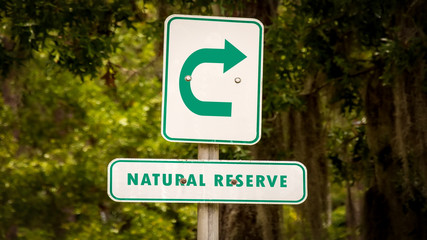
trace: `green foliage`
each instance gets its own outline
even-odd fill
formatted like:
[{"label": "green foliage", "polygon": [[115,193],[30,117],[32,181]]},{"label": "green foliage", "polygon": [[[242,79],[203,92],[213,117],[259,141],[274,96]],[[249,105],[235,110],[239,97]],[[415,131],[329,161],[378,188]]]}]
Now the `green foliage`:
[{"label": "green foliage", "polygon": [[346,211],[345,206],[341,206],[333,210],[332,215],[333,222],[330,228],[329,229],[329,233],[330,239],[337,239],[335,240],[342,239],[348,239],[349,235],[348,231],[346,227]]},{"label": "green foliage", "polygon": [[[15,237],[23,239],[195,239],[196,206],[192,204],[133,204],[111,202],[106,193],[107,164],[113,159],[119,157],[166,158],[197,158],[197,146],[186,144],[172,144],[163,140],[160,134],[161,83],[158,67],[161,59],[156,52],[158,44],[149,39],[152,25],[137,22],[133,28],[112,29],[118,34],[105,35],[95,31],[93,40],[100,39],[108,44],[117,43],[116,54],[111,55],[112,50],[99,50],[92,56],[97,62],[86,71],[97,75],[97,79],[81,82],[75,75],[81,75],[78,65],[90,62],[90,56],[86,59],[77,56],[82,62],[72,61],[74,65],[67,65],[62,59],[63,50],[74,54],[74,50],[59,44],[50,45],[49,39],[45,39],[44,46],[39,45],[38,52],[32,52],[32,60],[23,61],[18,73],[16,68],[9,69],[15,78],[2,78],[2,84],[10,86],[3,94],[14,96],[19,107],[12,108],[0,98],[0,153],[2,182],[0,186],[0,238]],[[90,13],[85,21],[97,21],[96,16],[106,5]],[[73,29],[76,39],[85,39],[85,29]],[[93,2],[82,1],[81,6],[73,9],[88,9]],[[91,43],[81,43],[89,50]],[[53,30],[47,28],[45,34],[51,34]],[[95,43],[101,49],[107,45]],[[52,53],[60,55],[56,60]],[[51,6],[36,2],[47,8]],[[121,10],[113,13],[117,17]],[[110,55],[109,61],[103,60]],[[99,67],[105,66],[105,71]]]},{"label": "green foliage", "polygon": [[220,146],[219,159],[226,159],[230,160],[234,159],[239,160],[246,160],[251,159],[250,152],[246,147],[235,145],[223,145],[225,146]]},{"label": "green foliage", "polygon": [[[118,42],[113,38],[117,28],[124,24],[131,28],[135,15],[132,9],[134,1],[115,0],[111,1],[107,0],[75,1],[64,0],[54,1],[36,0],[32,1],[18,0],[4,0],[1,4],[0,12],[2,31],[0,36],[4,38],[0,54],[4,61],[2,74],[6,75],[12,61],[25,60],[32,55],[31,50],[42,50],[48,53],[51,60],[79,76],[91,75],[95,77],[99,67],[103,65],[103,60],[108,58],[118,46]],[[6,40],[14,45],[9,50],[4,47]]]},{"label": "green foliage", "polygon": [[[164,18],[173,13],[210,15],[216,13],[229,16],[254,14],[249,10],[261,2],[253,1],[204,1],[66,0],[0,0],[0,82],[2,89],[0,102],[0,238],[41,239],[195,239],[196,207],[192,204],[141,204],[112,202],[106,195],[106,170],[108,162],[117,157],[170,158],[197,158],[197,144],[169,144],[160,135],[162,35]],[[422,1],[407,2],[395,1],[304,0],[300,1],[281,1],[277,10],[268,20],[272,25],[266,25],[264,60],[263,136],[271,137],[275,131],[274,118],[291,109],[295,111],[308,111],[305,96],[319,92],[319,103],[324,119],[318,119],[327,137],[325,156],[330,159],[332,211],[331,224],[328,228],[330,239],[345,239],[359,230],[346,227],[346,190],[356,184],[369,182],[374,174],[366,136],[365,100],[363,95],[370,79],[379,80],[383,86],[393,86],[394,73],[413,74],[417,63],[424,62],[427,51],[425,34],[427,23]],[[291,239],[303,239],[301,214],[294,207],[284,207],[285,235]],[[251,148],[239,146],[220,146],[220,159],[251,159]],[[425,70],[416,74],[427,93]],[[292,152],[282,156],[293,156]]]},{"label": "green foliage", "polygon": [[336,123],[335,127],[331,129],[328,138],[329,159],[331,160],[333,175],[333,180],[338,183],[347,183],[351,185],[359,181],[364,177],[371,174],[370,163],[367,161],[368,157],[368,150],[365,133],[365,120],[363,117],[362,120],[354,119],[351,123],[351,125],[344,126]]},{"label": "green foliage", "polygon": [[[184,148],[178,148],[162,140],[160,134],[160,83],[157,79],[124,81],[113,90],[100,81],[88,81],[82,84],[70,74],[55,68],[43,71],[42,67],[45,63],[45,58],[41,57],[37,62],[27,64],[27,68],[38,71],[25,72],[19,80],[25,87],[22,94],[22,102],[13,125],[11,111],[2,111],[2,127],[8,131],[2,131],[2,160],[1,175],[3,176],[1,198],[1,210],[2,236],[13,227],[18,227],[18,236],[23,239],[37,237],[44,239],[57,239],[59,235],[66,239],[101,239],[110,238],[127,239],[138,236],[147,239],[169,239],[194,238],[193,225],[187,224],[175,225],[183,218],[190,218],[184,222],[194,222],[195,212],[193,205],[185,205],[173,206],[157,204],[138,205],[112,203],[106,194],[106,169],[108,162],[117,157],[156,157],[173,158],[179,156],[195,157]],[[19,131],[18,143],[14,143],[13,131]],[[164,212],[172,212],[176,215],[165,216]],[[180,212],[181,208],[193,210],[188,212]],[[142,82],[151,86],[146,88]]]}]

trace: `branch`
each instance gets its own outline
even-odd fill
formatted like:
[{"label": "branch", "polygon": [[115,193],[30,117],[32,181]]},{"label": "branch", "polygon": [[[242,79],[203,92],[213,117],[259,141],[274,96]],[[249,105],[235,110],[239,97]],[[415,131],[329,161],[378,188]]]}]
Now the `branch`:
[{"label": "branch", "polygon": [[[315,93],[316,93],[325,87],[336,81],[339,81],[343,79],[345,77],[343,76],[336,78],[330,80],[315,88],[311,91],[305,93],[301,93],[298,95],[303,96],[309,95]],[[349,74],[348,77],[353,78],[370,72],[377,69],[377,67],[375,66],[365,69],[364,69],[353,74]]]}]

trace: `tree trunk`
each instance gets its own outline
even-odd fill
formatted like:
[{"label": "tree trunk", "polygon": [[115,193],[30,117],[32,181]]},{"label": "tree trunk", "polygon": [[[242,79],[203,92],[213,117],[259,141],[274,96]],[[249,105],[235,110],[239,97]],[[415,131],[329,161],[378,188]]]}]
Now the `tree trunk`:
[{"label": "tree trunk", "polygon": [[294,128],[295,140],[294,147],[295,159],[303,163],[307,167],[308,187],[308,197],[306,201],[297,207],[302,217],[302,228],[304,239],[327,239],[327,233],[326,228],[330,222],[330,211],[328,177],[327,160],[325,153],[325,147],[326,137],[324,129],[322,125],[322,119],[320,109],[321,100],[317,91],[312,91],[322,78],[320,73],[316,77],[308,76],[306,89],[303,91],[309,93],[301,97],[305,103],[304,109],[299,111],[293,111],[294,119],[294,125],[288,127]]},{"label": "tree trunk", "polygon": [[[234,205],[220,205],[221,220],[220,221],[220,239],[228,240],[235,239],[246,239],[250,240],[263,239],[267,240],[282,239],[282,218],[283,210],[281,205]],[[270,137],[262,139],[259,143],[255,145],[251,148],[253,158],[259,160],[284,160],[277,158],[283,149],[281,118],[275,118],[271,124],[273,124],[275,130]]]},{"label": "tree trunk", "polygon": [[427,221],[427,171],[426,167],[427,153],[427,95],[422,86],[424,80],[425,62],[421,58],[411,67],[411,71],[394,69],[393,73],[394,78],[391,86],[384,85],[380,80],[370,80],[366,90],[366,114],[368,119],[367,130],[367,138],[374,166],[374,176],[371,187],[367,192],[365,198],[364,223],[364,239],[427,239],[427,229],[424,225]]},{"label": "tree trunk", "polygon": [[364,239],[427,239],[427,229],[425,225],[427,221],[427,102],[427,87],[425,72],[426,65],[425,46],[426,41],[425,28],[425,1],[415,1],[410,4],[403,6],[394,12],[394,21],[390,27],[390,37],[394,43],[398,56],[390,54],[385,60],[387,74],[391,76],[388,84],[384,84],[382,79],[374,78],[368,83],[365,95],[367,122],[367,138],[374,167],[374,177],[365,197],[364,224]]},{"label": "tree trunk", "polygon": [[358,231],[360,228],[362,221],[363,194],[364,186],[361,182],[357,181],[352,184],[347,183],[346,189],[347,187],[346,206],[346,225],[349,233],[347,240],[357,240],[362,239]]},{"label": "tree trunk", "polygon": [[[268,240],[281,239],[282,215],[282,206],[278,205],[220,205],[220,239],[228,240],[235,239],[247,239],[249,240],[264,239]],[[225,9],[234,9],[233,16],[240,17],[251,17],[259,19],[266,26],[272,24],[272,19],[277,15],[278,0],[269,0],[267,1],[245,1],[241,3],[241,9],[235,5],[230,5]],[[280,147],[283,142],[281,133],[280,119],[276,119],[274,123],[276,133],[267,138],[264,135],[259,143],[252,147],[252,153],[253,159],[262,160],[276,160],[279,152],[284,150]],[[221,15],[219,3],[215,2],[213,4],[214,15]]]}]

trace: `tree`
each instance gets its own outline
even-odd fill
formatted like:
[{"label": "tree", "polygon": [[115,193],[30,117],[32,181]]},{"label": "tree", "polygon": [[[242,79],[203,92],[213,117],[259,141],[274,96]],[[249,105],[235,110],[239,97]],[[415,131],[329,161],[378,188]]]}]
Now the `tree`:
[{"label": "tree", "polygon": [[3,178],[0,188],[0,236],[5,239],[130,238],[195,239],[195,206],[183,204],[118,204],[108,200],[105,189],[105,166],[114,157],[196,158],[196,146],[188,144],[170,144],[161,139],[159,127],[163,20],[172,13],[253,17],[260,19],[266,27],[265,38],[263,120],[263,134],[260,142],[252,147],[220,146],[221,159],[299,160],[308,167],[308,200],[299,206],[221,205],[221,239],[427,239],[427,234],[423,224],[427,219],[426,165],[427,133],[427,81],[425,75],[427,18],[423,11],[427,5],[422,1],[402,2],[326,0],[292,1],[144,1],[103,0],[85,1],[20,1],[0,0],[0,55],[2,91],[0,101],[0,172]]},{"label": "tree", "polygon": [[426,234],[419,224],[425,220],[427,214],[424,210],[426,205],[425,178],[425,149],[424,145],[425,125],[425,108],[426,93],[425,88],[425,29],[426,19],[420,9],[425,8],[425,4],[418,1],[400,3],[396,2],[384,3],[380,1],[373,1],[356,3],[337,1],[309,1],[301,3],[299,8],[303,16],[307,16],[314,23],[307,38],[307,44],[320,58],[315,60],[318,68],[327,75],[329,84],[334,88],[333,98],[341,100],[343,109],[359,108],[362,114],[367,114],[366,136],[369,158],[363,159],[368,167],[364,177],[365,183],[369,190],[365,193],[364,215],[362,219],[363,235],[366,239],[384,238],[389,239],[426,239]]},{"label": "tree", "polygon": [[[370,239],[379,236],[389,239],[427,239],[427,230],[420,225],[427,219],[427,192],[425,188],[427,181],[426,175],[427,143],[425,138],[427,124],[425,120],[427,95],[425,71],[426,63],[426,43],[425,28],[427,19],[421,9],[427,7],[426,3],[414,1],[406,3],[395,2],[384,6],[384,19],[381,23],[385,33],[374,40],[383,42],[379,45],[379,56],[376,63],[378,78],[370,79],[367,83],[366,91],[364,96],[366,104],[365,108],[368,121],[367,130],[368,142],[375,169],[375,175],[365,196],[365,236]],[[378,224],[368,225],[373,219]],[[378,218],[379,214],[387,216]]]},{"label": "tree", "polygon": [[[2,180],[0,187],[0,239],[127,239],[135,237],[153,239],[192,239],[195,235],[196,208],[187,204],[126,204],[111,202],[106,193],[106,167],[109,161],[117,157],[151,157],[176,158],[181,155],[192,159],[196,154],[195,147],[187,145],[176,146],[160,140],[160,118],[161,84],[157,70],[150,66],[159,62],[155,50],[156,45],[150,40],[154,26],[143,22],[133,22],[133,28],[127,28],[121,21],[110,36],[94,31],[80,32],[80,26],[73,25],[73,30],[68,22],[62,30],[51,28],[45,30],[48,35],[44,40],[38,38],[27,48],[17,46],[4,52],[12,60],[1,63],[4,70],[1,80],[2,86],[0,130],[0,173]],[[1,22],[8,30],[15,24],[24,26],[24,21],[40,23],[44,28],[48,23],[37,18],[46,16],[37,12],[56,6],[43,1],[35,1],[22,11],[29,13],[36,12],[35,18],[27,18],[24,13],[17,14],[18,8],[9,8],[7,14],[25,19],[16,22],[8,15]],[[100,48],[115,44],[115,52],[105,49],[91,57],[82,57],[70,46],[69,50],[61,44],[72,44],[54,33],[61,31],[75,41],[82,39],[104,41],[108,43],[97,46]],[[82,1],[80,5],[76,2],[58,2],[59,13],[66,14],[60,9],[73,5],[81,15],[70,14],[70,22],[84,20],[85,14],[98,13],[96,9],[92,12],[93,2]],[[2,32],[2,37],[13,42],[26,36],[24,30],[13,35],[9,31]],[[63,59],[76,58],[80,60],[69,65],[61,63],[62,55],[55,58],[54,51],[69,52]],[[96,6],[104,10],[115,9],[109,5],[102,6],[98,1]],[[153,5],[146,5],[148,14],[154,12]],[[89,52],[90,43],[81,44]],[[7,2],[7,4],[17,4],[21,2]],[[49,44],[56,40],[58,44]],[[26,56],[18,53],[27,52]]]}]

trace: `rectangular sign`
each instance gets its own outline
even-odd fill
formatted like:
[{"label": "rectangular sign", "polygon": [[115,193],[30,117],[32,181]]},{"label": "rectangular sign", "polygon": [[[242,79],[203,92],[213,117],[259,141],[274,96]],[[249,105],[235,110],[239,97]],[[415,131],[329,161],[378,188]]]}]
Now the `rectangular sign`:
[{"label": "rectangular sign", "polygon": [[240,144],[251,145],[257,143],[260,139],[261,135],[263,43],[264,28],[262,23],[256,19],[248,18],[213,17],[184,15],[170,15],[165,22],[162,116],[161,134],[166,140],[174,142],[208,143],[223,144]]},{"label": "rectangular sign", "polygon": [[113,201],[134,202],[178,202],[201,203],[241,203],[264,204],[301,204],[307,197],[307,173],[304,165],[294,161],[260,161],[216,160],[192,160],[138,159],[115,159],[108,165],[108,194]]}]

